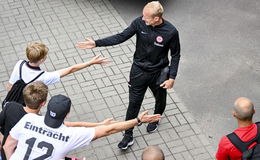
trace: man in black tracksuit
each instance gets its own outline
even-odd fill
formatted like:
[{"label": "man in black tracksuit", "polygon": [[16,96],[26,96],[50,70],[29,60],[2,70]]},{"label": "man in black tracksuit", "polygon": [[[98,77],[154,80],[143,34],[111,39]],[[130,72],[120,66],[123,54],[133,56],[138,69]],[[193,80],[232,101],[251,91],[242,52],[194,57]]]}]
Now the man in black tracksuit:
[{"label": "man in black tracksuit", "polygon": [[[135,19],[123,32],[106,38],[94,41],[89,39],[85,42],[79,42],[77,45],[78,48],[85,49],[104,46],[109,46],[119,44],[129,39],[134,35],[136,35],[136,50],[134,54],[133,64],[130,71],[129,90],[129,104],[126,116],[126,121],[137,117],[146,91],[149,86],[155,98],[155,107],[154,114],[163,114],[166,106],[166,89],[172,88],[177,74],[180,56],[180,47],[178,31],[176,29],[172,24],[162,18],[163,9],[161,5],[158,1],[153,1],[146,5],[143,10],[143,16]],[[124,139],[117,145],[121,149],[126,149],[133,144],[133,128],[132,128],[125,131]],[[168,53],[170,49],[171,53],[171,62],[169,68],[169,76],[165,80],[158,84],[162,70],[169,65]],[[150,123],[147,127],[147,132],[154,132],[158,127],[158,122]]]}]

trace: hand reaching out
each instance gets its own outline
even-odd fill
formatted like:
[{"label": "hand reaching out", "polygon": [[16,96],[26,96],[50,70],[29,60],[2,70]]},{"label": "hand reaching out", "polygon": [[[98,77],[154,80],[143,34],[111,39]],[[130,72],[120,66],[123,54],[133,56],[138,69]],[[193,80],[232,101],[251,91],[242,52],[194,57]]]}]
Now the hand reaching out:
[{"label": "hand reaching out", "polygon": [[96,46],[96,44],[94,40],[88,38],[87,37],[85,42],[78,42],[76,45],[77,48],[84,49],[89,49],[97,47]]},{"label": "hand reaching out", "polygon": [[115,123],[119,122],[118,121],[114,121],[114,119],[113,118],[110,118],[106,119],[102,122],[100,123],[103,125],[107,125]]},{"label": "hand reaching out", "polygon": [[142,121],[140,122],[146,123],[150,123],[158,121],[161,119],[161,115],[159,114],[148,115],[148,111],[149,110],[145,111],[140,114],[139,114],[138,118]]},{"label": "hand reaching out", "polygon": [[91,60],[90,61],[91,64],[100,64],[104,65],[110,62],[108,58],[104,57],[99,57],[102,55],[98,55]]}]

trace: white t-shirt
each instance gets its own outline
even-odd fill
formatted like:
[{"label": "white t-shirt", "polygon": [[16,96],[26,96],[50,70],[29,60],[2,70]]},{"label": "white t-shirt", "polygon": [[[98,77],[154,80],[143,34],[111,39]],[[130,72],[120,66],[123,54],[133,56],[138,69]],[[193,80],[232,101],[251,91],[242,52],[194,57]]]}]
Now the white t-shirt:
[{"label": "white t-shirt", "polygon": [[17,148],[12,156],[11,156],[10,160],[26,159],[31,160],[36,158],[50,160],[58,160],[65,157],[67,153],[77,148],[88,145],[94,137],[95,133],[95,128],[77,127],[67,127],[64,125],[62,125],[58,128],[52,128],[45,125],[44,120],[44,116],[40,116],[35,114],[29,113],[24,116],[12,129],[10,132],[11,137],[18,140]]},{"label": "white t-shirt", "polygon": [[[23,79],[25,83],[27,83],[34,79],[37,75],[38,75],[43,71],[38,67],[32,67],[27,65],[29,64],[25,63],[24,63],[22,67],[22,79]],[[58,71],[51,72],[47,72],[45,71],[40,77],[35,80],[36,81],[42,81],[44,84],[49,85],[60,81],[60,76]],[[19,60],[16,64],[14,68],[10,78],[9,81],[10,84],[14,84],[18,79],[19,81],[19,70],[20,64],[21,64],[23,60]]]}]

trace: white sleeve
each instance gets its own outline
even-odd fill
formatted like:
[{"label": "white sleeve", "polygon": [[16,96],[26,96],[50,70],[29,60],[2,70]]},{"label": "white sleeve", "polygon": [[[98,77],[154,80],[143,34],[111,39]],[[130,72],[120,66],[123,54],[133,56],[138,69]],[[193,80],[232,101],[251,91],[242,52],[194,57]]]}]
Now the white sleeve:
[{"label": "white sleeve", "polygon": [[9,133],[11,136],[13,138],[17,140],[18,140],[21,132],[25,124],[25,122],[27,118],[25,118],[29,115],[27,114],[25,115],[24,115],[22,119],[20,119],[18,123],[13,127]]},{"label": "white sleeve", "polygon": [[49,85],[53,84],[60,81],[60,75],[58,71],[50,72],[46,72],[45,70],[45,72],[42,76],[42,78],[40,78],[43,82],[44,84]]},{"label": "white sleeve", "polygon": [[90,141],[91,142],[95,135],[95,129],[93,128],[77,127],[71,127],[72,129],[73,135],[71,137],[71,142],[73,142],[70,147],[71,148],[74,150],[74,149],[88,145],[89,145]]},{"label": "white sleeve", "polygon": [[20,64],[21,64],[23,60],[19,60],[15,65],[14,67],[11,75],[9,81],[10,84],[14,84],[18,79],[19,81],[19,70]]}]

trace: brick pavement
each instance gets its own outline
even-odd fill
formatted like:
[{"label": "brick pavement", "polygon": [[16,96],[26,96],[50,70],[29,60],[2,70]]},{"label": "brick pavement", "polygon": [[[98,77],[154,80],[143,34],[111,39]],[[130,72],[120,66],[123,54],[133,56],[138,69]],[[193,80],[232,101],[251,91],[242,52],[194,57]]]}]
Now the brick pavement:
[{"label": "brick pavement", "polygon": [[[75,43],[79,41],[83,41],[85,36],[95,39],[117,33],[123,30],[126,26],[124,21],[113,7],[108,0],[11,0],[0,0],[0,11],[1,15],[0,22],[0,50],[1,54],[0,59],[0,96],[2,101],[6,94],[5,87],[14,65],[20,59],[25,59],[25,48],[31,41],[43,42],[50,48],[48,58],[42,68],[51,71],[63,68],[81,62],[86,61],[98,54],[108,57],[113,61],[108,65],[103,67],[98,65],[93,66],[63,78],[61,82],[49,87],[50,91],[49,97],[56,94],[64,94],[72,98],[73,106],[69,120],[94,122],[103,120],[106,118],[113,117],[117,120],[124,120],[126,110],[128,103],[128,88],[127,82],[133,54],[135,47],[133,38],[122,44],[110,47],[102,47],[91,50],[80,50],[75,48]],[[110,160],[130,160],[139,159],[143,149],[148,145],[159,145],[164,151],[167,160],[190,160],[195,159],[199,160],[208,159],[213,159],[214,149],[196,123],[188,109],[183,105],[173,89],[168,90],[167,107],[159,128],[155,133],[149,134],[146,131],[146,125],[136,127],[134,131],[135,139],[135,143],[131,148],[124,152],[120,151],[116,146],[122,137],[122,133],[111,135],[97,140],[90,145],[71,152],[70,155],[85,157],[89,160],[99,160],[103,159]],[[141,110],[149,109],[152,110],[154,105],[154,98],[149,90],[146,94]]]}]

